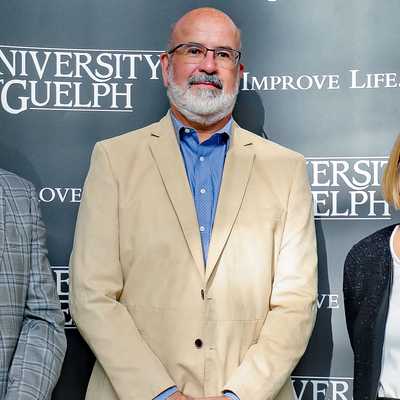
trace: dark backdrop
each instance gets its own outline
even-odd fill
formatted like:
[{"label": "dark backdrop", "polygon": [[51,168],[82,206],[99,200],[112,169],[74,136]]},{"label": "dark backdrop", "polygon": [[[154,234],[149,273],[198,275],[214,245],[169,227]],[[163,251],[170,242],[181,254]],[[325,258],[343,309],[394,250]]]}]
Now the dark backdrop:
[{"label": "dark backdrop", "polygon": [[341,287],[344,258],[352,245],[366,235],[398,219],[382,201],[379,186],[387,156],[400,126],[399,54],[398,50],[400,3],[396,0],[325,0],[188,1],[122,0],[51,1],[3,0],[0,5],[0,166],[32,180],[37,187],[48,232],[49,256],[55,275],[67,322],[68,352],[60,380],[53,397],[57,399],[82,400],[94,359],[75,328],[68,311],[68,264],[82,184],[88,168],[90,154],[95,142],[142,126],[161,118],[168,106],[161,80],[158,55],[165,47],[171,24],[187,10],[201,6],[214,6],[228,13],[242,30],[243,55],[246,71],[234,116],[242,126],[302,153],[307,157],[315,205],[319,258],[319,312],[316,327],[308,349],[293,377],[298,398],[319,400],[325,397],[340,400],[351,399],[352,379],[352,356],[345,328]]}]

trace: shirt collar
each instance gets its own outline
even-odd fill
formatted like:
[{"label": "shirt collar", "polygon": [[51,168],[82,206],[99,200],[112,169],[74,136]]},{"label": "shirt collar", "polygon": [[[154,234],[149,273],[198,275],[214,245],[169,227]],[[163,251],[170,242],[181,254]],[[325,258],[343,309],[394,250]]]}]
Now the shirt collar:
[{"label": "shirt collar", "polygon": [[[170,111],[170,114],[173,125],[178,143],[180,140],[180,136],[181,128],[187,128],[192,130],[196,130],[195,129],[189,126],[184,125],[183,123],[176,118],[172,111]],[[214,133],[215,134],[220,133],[218,134],[226,133],[228,136],[228,145],[231,138],[231,134],[232,128],[233,119],[232,116],[231,116],[227,123],[221,129]]]}]

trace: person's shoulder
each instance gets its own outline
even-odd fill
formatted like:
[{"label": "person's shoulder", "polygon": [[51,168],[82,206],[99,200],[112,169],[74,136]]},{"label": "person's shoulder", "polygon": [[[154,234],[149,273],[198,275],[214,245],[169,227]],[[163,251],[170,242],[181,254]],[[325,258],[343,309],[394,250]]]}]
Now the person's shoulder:
[{"label": "person's shoulder", "polygon": [[160,121],[158,121],[143,127],[130,131],[129,131],[108,139],[102,140],[96,144],[111,150],[115,150],[120,151],[124,149],[131,149],[135,147],[147,144],[152,132],[157,132],[159,129]]},{"label": "person's shoulder", "polygon": [[374,258],[380,255],[381,253],[379,249],[387,250],[389,246],[390,237],[393,231],[397,224],[393,224],[385,227],[374,232],[363,238],[353,245],[349,252],[348,251],[348,256],[355,260],[359,259],[361,256],[362,258],[369,257]]},{"label": "person's shoulder", "polygon": [[34,190],[34,186],[31,182],[24,178],[14,173],[0,168],[0,186],[6,195],[12,195],[18,193],[24,192],[28,194]]},{"label": "person's shoulder", "polygon": [[251,142],[254,147],[256,152],[261,154],[265,154],[269,159],[276,159],[280,160],[291,161],[289,160],[300,162],[298,161],[304,162],[304,156],[300,153],[274,142],[266,138],[260,136],[237,125],[236,125],[239,133],[242,137]]}]

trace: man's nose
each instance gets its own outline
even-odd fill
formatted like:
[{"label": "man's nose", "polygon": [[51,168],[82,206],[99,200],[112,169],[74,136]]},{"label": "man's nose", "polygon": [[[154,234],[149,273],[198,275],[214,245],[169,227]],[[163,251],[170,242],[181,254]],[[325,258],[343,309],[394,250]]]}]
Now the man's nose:
[{"label": "man's nose", "polygon": [[217,67],[215,59],[214,52],[208,50],[206,54],[206,55],[202,61],[199,66],[199,70],[208,73],[208,74],[213,73],[216,71]]}]

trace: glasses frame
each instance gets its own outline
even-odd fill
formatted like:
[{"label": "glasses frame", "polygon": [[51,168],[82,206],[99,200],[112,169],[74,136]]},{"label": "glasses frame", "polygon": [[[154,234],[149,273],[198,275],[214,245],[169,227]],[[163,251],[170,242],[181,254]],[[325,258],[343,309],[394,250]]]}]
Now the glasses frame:
[{"label": "glasses frame", "polygon": [[226,47],[217,47],[213,49],[207,47],[199,43],[187,42],[189,43],[181,43],[170,49],[165,52],[169,55],[172,55],[175,51],[184,46],[191,45],[200,47],[205,49],[206,51],[204,58],[207,56],[207,52],[210,51],[214,53],[214,60],[215,58],[215,52],[219,50],[225,50],[232,51],[236,54],[234,66],[237,66],[241,57],[241,51],[239,50]]}]

